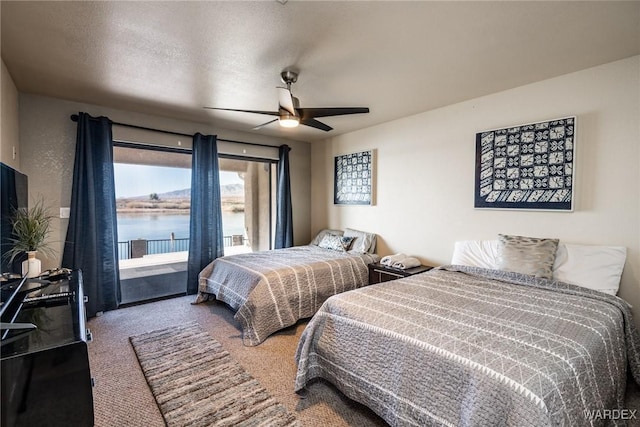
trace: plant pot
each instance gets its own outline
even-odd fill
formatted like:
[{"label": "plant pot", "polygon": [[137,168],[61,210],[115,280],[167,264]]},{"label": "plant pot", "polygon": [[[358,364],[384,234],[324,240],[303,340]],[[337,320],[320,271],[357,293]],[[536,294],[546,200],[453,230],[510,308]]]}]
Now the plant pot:
[{"label": "plant pot", "polygon": [[22,275],[29,278],[33,278],[39,276],[41,272],[41,261],[36,258],[36,251],[27,251],[28,259],[22,262]]}]

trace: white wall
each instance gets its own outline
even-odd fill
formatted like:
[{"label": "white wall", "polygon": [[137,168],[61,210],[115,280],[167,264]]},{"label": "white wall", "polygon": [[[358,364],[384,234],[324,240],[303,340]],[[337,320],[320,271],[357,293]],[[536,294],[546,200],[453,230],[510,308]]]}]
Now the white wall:
[{"label": "white wall", "polygon": [[18,106],[18,92],[14,82],[3,60],[2,61],[0,78],[1,82],[0,125],[0,161],[20,171],[19,129]]},{"label": "white wall", "polygon": [[[468,239],[493,239],[499,233],[558,238],[571,243],[626,246],[628,254],[619,295],[637,307],[636,322],[640,316],[640,56],[631,58],[438,109],[312,144],[312,233],[324,227],[339,228],[350,227],[375,232],[379,235],[378,254],[383,255],[399,252],[416,255],[425,263],[435,265],[448,263],[451,258],[454,241]],[[479,131],[564,117],[577,115],[575,201],[574,212],[541,212],[474,209],[475,135]],[[377,202],[375,206],[333,206],[333,159],[335,155],[359,151],[366,149],[377,149]]]},{"label": "white wall", "polygon": [[[45,203],[57,213],[60,207],[66,207],[70,205],[77,124],[70,120],[70,116],[82,111],[95,116],[103,115],[109,117],[112,121],[177,132],[191,134],[198,132],[205,134],[216,134],[220,138],[278,146],[285,143],[292,148],[290,152],[290,165],[292,200],[294,215],[294,234],[295,244],[307,244],[310,231],[310,147],[308,142],[292,141],[215,128],[206,124],[182,121],[130,112],[94,105],[71,102],[58,99],[20,93],[19,106],[20,141],[22,152],[21,170],[28,175],[30,199],[41,196],[45,197]],[[51,240],[59,249],[57,259],[43,259],[43,269],[58,267],[62,256],[62,249],[68,223],[68,219],[59,219],[54,222],[54,229]]]}]

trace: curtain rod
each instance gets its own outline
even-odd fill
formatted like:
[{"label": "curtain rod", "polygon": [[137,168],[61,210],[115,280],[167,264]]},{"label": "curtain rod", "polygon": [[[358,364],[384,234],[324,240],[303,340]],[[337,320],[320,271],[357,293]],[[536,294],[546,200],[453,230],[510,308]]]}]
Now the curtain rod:
[{"label": "curtain rod", "polygon": [[[115,125],[156,132],[175,135],[183,136],[192,138],[195,135],[157,129],[130,124],[115,122],[112,121],[112,124]],[[247,145],[258,146],[262,147],[275,148],[279,148],[273,145],[254,143],[227,139],[217,138],[217,141],[236,143]],[[74,114],[69,117],[73,122],[77,122],[79,118],[78,114]],[[96,118],[91,117],[92,120]]]}]

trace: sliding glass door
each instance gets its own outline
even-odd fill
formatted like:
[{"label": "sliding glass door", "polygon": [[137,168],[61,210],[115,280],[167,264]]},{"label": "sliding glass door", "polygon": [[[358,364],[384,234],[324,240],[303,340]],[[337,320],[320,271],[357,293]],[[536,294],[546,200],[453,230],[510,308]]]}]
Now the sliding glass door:
[{"label": "sliding glass door", "polygon": [[[114,162],[118,227],[118,243],[122,300],[122,305],[176,295],[182,295],[186,292],[191,178],[191,151],[117,143],[114,149]],[[272,249],[275,168],[272,160],[259,160],[219,155],[225,255]]]},{"label": "sliding glass door", "polygon": [[189,240],[189,226],[191,174],[191,155],[189,151],[143,148],[125,144],[117,144],[114,148],[114,163],[118,234],[118,244],[122,305],[185,293],[185,289]]}]

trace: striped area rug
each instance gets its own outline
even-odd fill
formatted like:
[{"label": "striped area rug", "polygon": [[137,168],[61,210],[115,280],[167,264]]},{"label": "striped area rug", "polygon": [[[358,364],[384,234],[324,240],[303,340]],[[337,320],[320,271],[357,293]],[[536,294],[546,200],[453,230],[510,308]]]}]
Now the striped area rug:
[{"label": "striped area rug", "polygon": [[301,426],[295,416],[279,403],[215,340],[194,321],[184,325],[158,330],[130,337],[130,341],[134,349],[146,379],[168,426]]}]

